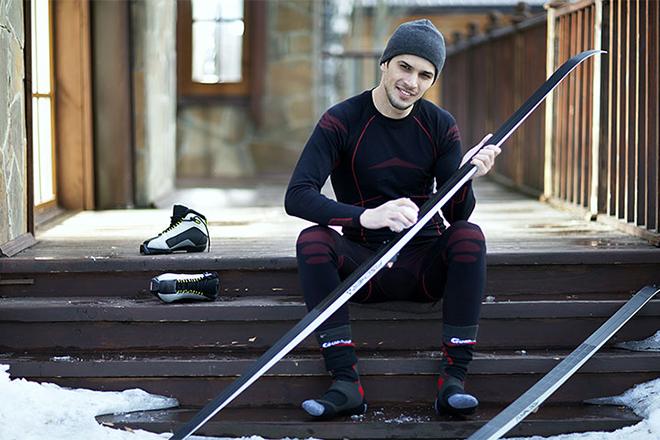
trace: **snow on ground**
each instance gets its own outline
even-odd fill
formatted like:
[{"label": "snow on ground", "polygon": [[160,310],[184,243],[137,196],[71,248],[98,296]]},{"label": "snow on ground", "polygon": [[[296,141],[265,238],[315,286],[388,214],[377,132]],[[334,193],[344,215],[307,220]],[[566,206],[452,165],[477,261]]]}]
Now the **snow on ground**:
[{"label": "snow on ground", "polygon": [[[588,403],[607,405],[625,406],[631,409],[639,416],[645,419],[636,425],[623,428],[613,432],[594,432],[570,434],[548,437],[546,440],[660,440],[660,378],[652,381],[638,385],[618,396],[591,399]],[[660,330],[653,335],[643,341],[629,341],[616,344],[616,347],[636,351],[651,351],[656,352],[660,351]],[[539,440],[543,437],[536,436],[527,438],[524,440]]]},{"label": "snow on ground", "polygon": [[[10,379],[8,365],[0,365],[0,440],[161,440],[170,438],[172,433],[156,434],[140,430],[132,431],[120,430],[100,425],[95,419],[96,415],[122,413],[141,410],[164,409],[178,406],[176,399],[153,395],[139,389],[133,389],[120,392],[103,392],[80,389],[67,389],[54,384],[30,382],[23,379]],[[208,437],[193,437],[191,439],[214,440]],[[243,440],[264,440],[255,436]]]},{"label": "snow on ground", "polygon": [[[549,437],[546,439],[558,440],[660,440],[660,378],[652,381],[638,385],[618,396],[593,399],[589,402],[610,405],[622,405],[631,408],[636,414],[645,419],[636,425],[622,428],[613,432],[593,432],[569,434]],[[526,438],[525,440],[539,440],[544,437],[535,436]]]},{"label": "snow on ground", "polygon": [[[11,379],[6,365],[0,365],[0,440],[161,440],[169,438],[170,433],[156,434],[140,430],[126,431],[103,426],[96,422],[95,415],[112,414],[143,410],[163,409],[178,406],[176,399],[149,394],[137,388],[120,392],[104,392],[63,388],[54,384],[29,382],[24,379]],[[645,419],[636,425],[611,432],[596,432],[572,434],[548,437],[553,440],[660,440],[660,377],[650,382],[638,385],[619,396],[594,399],[590,403],[626,406]],[[260,437],[254,436],[242,440],[264,440]],[[208,437],[194,437],[190,439],[214,440]],[[534,436],[525,440],[539,440],[543,437]]]},{"label": "snow on ground", "polygon": [[633,351],[645,351],[660,352],[660,330],[655,333],[655,334],[644,340],[640,341],[628,341],[619,343],[615,345],[617,348],[621,348],[626,349]]}]

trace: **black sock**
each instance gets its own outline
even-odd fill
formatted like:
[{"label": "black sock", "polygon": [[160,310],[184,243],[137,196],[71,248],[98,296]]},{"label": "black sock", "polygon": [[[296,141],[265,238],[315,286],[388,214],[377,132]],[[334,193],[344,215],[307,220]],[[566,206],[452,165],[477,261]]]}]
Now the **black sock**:
[{"label": "black sock", "polygon": [[[349,326],[342,326],[335,328],[317,332],[317,337],[319,341],[325,362],[326,369],[331,375],[334,381],[338,380],[355,384],[355,392],[363,396],[364,394],[362,387],[359,380],[359,375],[357,367],[357,360]],[[344,405],[348,400],[346,395],[334,390],[330,390],[323,395],[322,399],[329,401],[338,406]]]},{"label": "black sock", "polygon": [[471,414],[479,404],[477,399],[464,391],[464,382],[467,374],[468,366],[473,357],[473,347],[476,341],[477,326],[469,326],[461,327],[445,324],[443,330],[443,353],[442,366],[438,380],[438,396],[436,402],[436,411],[441,412],[448,412],[456,414]]}]

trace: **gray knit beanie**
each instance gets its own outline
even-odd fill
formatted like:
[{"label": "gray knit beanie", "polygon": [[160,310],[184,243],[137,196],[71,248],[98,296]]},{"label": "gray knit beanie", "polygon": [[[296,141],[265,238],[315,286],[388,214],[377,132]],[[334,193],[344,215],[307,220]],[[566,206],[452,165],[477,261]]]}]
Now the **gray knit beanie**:
[{"label": "gray knit beanie", "polygon": [[380,60],[380,64],[385,63],[397,55],[410,54],[418,56],[428,60],[434,65],[436,70],[434,80],[436,79],[442,69],[445,61],[446,53],[445,45],[443,36],[430,20],[426,19],[418,19],[418,20],[402,23],[394,32],[390,38]]}]

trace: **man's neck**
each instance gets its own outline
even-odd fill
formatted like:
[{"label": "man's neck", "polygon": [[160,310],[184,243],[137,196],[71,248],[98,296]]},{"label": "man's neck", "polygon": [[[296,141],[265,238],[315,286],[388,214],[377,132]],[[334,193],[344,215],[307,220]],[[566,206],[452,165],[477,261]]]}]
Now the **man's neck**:
[{"label": "man's neck", "polygon": [[403,119],[411,113],[413,106],[411,106],[404,110],[401,110],[392,106],[388,98],[383,84],[379,84],[376,88],[372,90],[372,100],[377,110],[383,115],[389,118],[396,119]]}]

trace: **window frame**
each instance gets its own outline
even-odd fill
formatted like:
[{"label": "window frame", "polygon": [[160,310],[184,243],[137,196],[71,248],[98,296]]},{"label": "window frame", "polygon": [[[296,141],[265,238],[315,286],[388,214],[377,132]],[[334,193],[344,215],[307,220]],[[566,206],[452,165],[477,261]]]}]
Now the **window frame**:
[{"label": "window frame", "polygon": [[[54,29],[53,4],[48,1],[48,20],[49,26],[48,33],[49,61],[49,93],[34,92],[34,82],[35,72],[31,65],[31,73],[30,92],[31,104],[30,108],[32,146],[32,167],[42,162],[34,156],[34,148],[41,149],[40,137],[34,135],[34,129],[39,130],[39,126],[34,126],[35,112],[39,112],[39,106],[35,105],[40,101],[47,100],[50,110],[50,157],[52,198],[44,200],[41,191],[41,184],[37,185],[35,179],[40,171],[33,169],[32,181],[32,202],[35,214],[42,214],[57,207],[59,202],[58,193],[58,179],[56,113],[56,96],[54,74],[55,76],[54,49]],[[32,32],[37,32],[36,26],[31,16],[31,33],[30,44],[37,44],[33,37]],[[34,15],[37,11],[35,0],[31,0],[30,14]],[[36,53],[31,53],[31,63],[35,63]],[[38,192],[40,196],[36,198]]]},{"label": "window frame", "polygon": [[193,23],[192,12],[192,0],[178,0],[177,5],[177,95],[183,98],[208,97],[226,98],[246,97],[251,93],[250,49],[250,40],[252,29],[250,21],[251,15],[251,4],[249,0],[244,1],[244,19],[245,28],[242,49],[242,78],[241,82],[211,83],[201,83],[193,81],[192,76],[192,27]]}]

